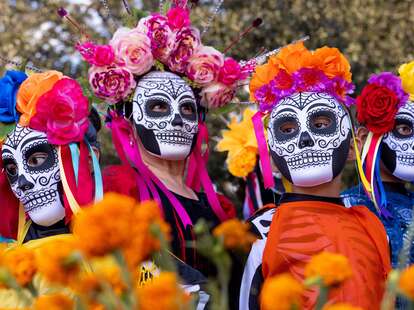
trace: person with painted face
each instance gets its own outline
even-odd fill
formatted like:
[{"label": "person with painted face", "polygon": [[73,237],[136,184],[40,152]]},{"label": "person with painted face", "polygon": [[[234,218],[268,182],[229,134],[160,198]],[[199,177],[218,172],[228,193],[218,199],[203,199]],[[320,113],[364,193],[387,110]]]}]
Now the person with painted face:
[{"label": "person with painted face", "polygon": [[[2,159],[4,170],[12,190],[29,220],[26,225],[28,231],[18,233],[18,243],[63,234],[70,233],[69,223],[72,216],[82,206],[90,203],[102,197],[102,182],[97,158],[89,142],[95,143],[97,131],[88,120],[88,100],[83,94],[80,85],[74,80],[57,71],[48,71],[27,76],[24,72],[7,71],[1,82],[8,82],[10,87],[2,89],[3,95],[0,102],[3,125],[7,124],[11,131],[6,137],[2,146]],[[18,206],[7,206],[16,210]],[[3,94],[9,90],[8,96]],[[93,164],[89,165],[91,157]],[[19,227],[24,227],[22,222]]]},{"label": "person with painted face", "polygon": [[[414,194],[406,188],[406,184],[414,181],[414,101],[414,90],[412,86],[414,81],[414,75],[413,70],[414,62],[400,66],[400,78],[389,72],[371,76],[368,81],[368,85],[364,87],[361,94],[357,99],[357,116],[360,126],[357,132],[357,136],[363,156],[365,173],[366,176],[372,175],[372,179],[367,178],[368,186],[364,188],[364,183],[345,191],[343,195],[352,205],[361,204],[367,205],[380,218],[386,229],[390,246],[392,266],[395,268],[399,267],[399,256],[403,248],[404,240],[408,240],[408,228],[412,220],[412,211],[414,204]],[[407,249],[404,254],[408,259],[405,263],[414,264],[414,249]],[[375,108],[378,103],[382,104],[381,110]]]},{"label": "person with painted face", "polygon": [[[292,191],[282,195],[277,208],[263,210],[255,215],[250,221],[258,239],[253,245],[244,271],[240,299],[240,309],[260,309],[259,295],[262,284],[267,278],[287,272],[302,284],[305,277],[303,269],[312,256],[324,251],[342,254],[348,258],[355,276],[341,284],[329,294],[329,302],[347,302],[365,309],[379,309],[384,289],[383,283],[390,268],[388,246],[385,232],[379,220],[364,205],[346,209],[340,197],[340,179],[347,157],[352,136],[350,116],[345,105],[352,101],[347,96],[352,90],[350,66],[345,57],[335,48],[323,47],[310,52],[301,41],[283,48],[264,65],[257,67],[250,83],[251,96],[259,105],[260,110],[253,118],[259,145],[266,145],[263,130],[262,117],[268,115],[268,143],[273,161],[281,173],[292,185]],[[266,185],[271,185],[271,169],[266,147],[259,149]],[[302,309],[315,309],[318,295],[317,290],[307,289],[302,298]]]},{"label": "person with painted face", "polygon": [[135,28],[121,28],[116,31],[108,45],[96,45],[90,42],[78,44],[77,49],[91,66],[89,70],[89,83],[94,94],[109,103],[108,125],[112,130],[113,143],[124,166],[109,167],[104,171],[105,190],[127,194],[141,201],[155,199],[172,228],[172,248],[174,255],[192,267],[201,270],[203,266],[194,248],[187,246],[197,244],[193,227],[200,219],[204,219],[213,226],[228,218],[214,189],[206,169],[207,154],[201,150],[208,140],[204,119],[206,110],[223,106],[233,99],[238,82],[247,76],[240,64],[213,48],[202,44],[199,30],[191,25],[188,1],[172,2],[167,14],[157,13],[141,19]]}]

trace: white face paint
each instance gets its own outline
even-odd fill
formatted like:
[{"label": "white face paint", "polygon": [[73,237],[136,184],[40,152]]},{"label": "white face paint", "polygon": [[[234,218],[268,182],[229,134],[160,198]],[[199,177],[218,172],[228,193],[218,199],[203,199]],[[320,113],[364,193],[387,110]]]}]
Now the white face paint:
[{"label": "white face paint", "polygon": [[414,127],[413,129],[414,121],[414,102],[408,102],[405,106],[401,107],[398,112],[395,119],[395,126],[393,130],[385,135],[383,139],[381,158],[384,164],[391,173],[398,178],[405,181],[412,182],[414,181]]},{"label": "white face paint", "polygon": [[168,72],[153,71],[143,76],[139,81],[133,97],[133,104],[132,115],[138,134],[145,149],[152,154],[158,157],[169,160],[182,160],[188,157],[191,152],[195,137],[198,131],[198,121],[197,106],[195,96],[191,88],[182,78],[175,74]]},{"label": "white face paint", "polygon": [[339,174],[344,167],[348,153],[351,134],[351,127],[349,118],[347,113],[336,99],[328,94],[303,92],[295,94],[289,97],[283,98],[272,111],[268,127],[268,141],[273,159],[280,172],[292,183],[299,186],[310,187],[329,182]]},{"label": "white face paint", "polygon": [[2,148],[2,157],[9,182],[15,195],[23,205],[25,210],[33,222],[42,226],[50,226],[61,220],[65,217],[65,211],[59,194],[58,187],[60,180],[60,172],[58,162],[58,156],[56,148],[48,142],[45,134],[41,132],[33,130],[29,128],[18,125],[14,131],[7,136]]}]

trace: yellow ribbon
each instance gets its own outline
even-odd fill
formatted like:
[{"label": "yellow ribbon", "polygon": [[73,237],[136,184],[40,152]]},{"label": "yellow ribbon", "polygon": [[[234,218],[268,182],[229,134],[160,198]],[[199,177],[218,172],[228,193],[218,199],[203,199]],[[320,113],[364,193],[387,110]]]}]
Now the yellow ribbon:
[{"label": "yellow ribbon", "polygon": [[22,245],[29,229],[31,225],[32,221],[30,220],[26,222],[26,217],[24,209],[22,205],[23,204],[19,204],[19,211],[18,224],[17,241],[17,245]]},{"label": "yellow ribbon", "polygon": [[292,185],[286,178],[282,176],[282,182],[284,189],[286,193],[291,193],[292,191]]},{"label": "yellow ribbon", "polygon": [[62,183],[64,192],[68,201],[68,202],[73,214],[76,214],[81,211],[81,209],[74,196],[68,184],[65,172],[63,165],[62,156],[61,151],[62,153],[62,149],[60,145],[59,147],[58,152],[59,165]]},{"label": "yellow ribbon", "polygon": [[[361,155],[357,145],[355,133],[352,125],[351,128],[352,138],[353,140],[356,157],[357,167],[360,178],[364,188],[369,192],[371,192],[372,191],[371,186],[368,180],[367,179],[363,169],[363,160],[365,159],[364,154],[362,158],[361,159]],[[363,153],[365,150],[365,144],[363,148]],[[368,136],[367,141],[370,136],[368,134]]]}]

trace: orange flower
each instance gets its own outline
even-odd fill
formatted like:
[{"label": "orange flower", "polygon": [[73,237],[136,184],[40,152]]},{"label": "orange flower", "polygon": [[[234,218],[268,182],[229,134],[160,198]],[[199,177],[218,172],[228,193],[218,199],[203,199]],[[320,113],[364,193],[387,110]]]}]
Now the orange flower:
[{"label": "orange flower", "polygon": [[157,309],[170,310],[189,309],[190,305],[190,297],[179,287],[176,275],[170,272],[163,272],[152,281],[143,286],[137,287],[137,297],[140,310],[152,310]]},{"label": "orange flower", "polygon": [[39,296],[34,303],[34,305],[33,309],[36,310],[42,310],[46,309],[51,310],[72,310],[74,306],[74,304],[72,300],[67,296],[59,293],[56,294],[46,295]]},{"label": "orange flower", "polygon": [[50,70],[42,73],[35,73],[30,75],[21,85],[17,94],[17,100],[16,107],[18,111],[22,114],[18,123],[23,126],[28,126],[31,118],[36,112],[36,105],[40,97],[51,89],[56,82],[64,77],[62,73],[54,70]]},{"label": "orange flower", "polygon": [[133,198],[113,193],[109,193],[104,196],[103,200],[88,208],[83,209],[74,219],[73,232],[78,241],[80,249],[88,256],[103,256],[124,247],[129,241],[132,236],[131,231],[132,225],[139,225],[132,222],[133,210],[137,202]]},{"label": "orange flower", "polygon": [[37,270],[36,264],[35,255],[33,251],[21,246],[10,250],[4,253],[2,261],[3,264],[14,277],[19,285],[25,286],[31,282]]},{"label": "orange flower", "polygon": [[170,241],[170,226],[162,219],[162,215],[157,203],[146,201],[135,207],[134,211],[132,227],[130,233],[130,244],[124,248],[124,254],[129,267],[134,269],[138,266],[140,262],[148,258],[150,254],[160,249],[160,241],[151,231],[152,227],[156,225],[165,240]]},{"label": "orange flower", "polygon": [[402,292],[408,297],[413,300],[414,300],[414,265],[412,265],[403,271],[402,271],[401,275],[399,279],[399,287]]},{"label": "orange flower", "polygon": [[248,250],[251,244],[257,239],[255,235],[249,231],[250,224],[244,223],[237,219],[232,219],[224,222],[217,226],[213,231],[213,235],[217,237],[222,237],[224,240],[224,246],[229,249],[237,249]]},{"label": "orange flower", "polygon": [[317,67],[324,72],[326,76],[330,78],[341,77],[350,83],[352,78],[350,64],[343,54],[336,48],[327,47],[325,46],[314,51],[314,57],[317,62]]},{"label": "orange flower", "polygon": [[75,251],[75,244],[74,240],[61,240],[57,241],[53,241],[42,246],[36,254],[37,260],[38,270],[45,278],[51,282],[63,284],[68,284],[76,280],[80,267],[78,262],[74,261],[73,262],[69,261],[70,257]]},{"label": "orange flower", "polygon": [[261,87],[262,86],[267,84],[276,77],[277,74],[279,70],[277,67],[269,63],[259,66],[257,66],[253,75],[252,76],[249,87],[250,89],[250,99],[251,101],[255,101],[254,96],[255,91]]},{"label": "orange flower", "polygon": [[142,260],[147,258],[152,253],[160,248],[160,243],[158,239],[152,235],[151,229],[153,225],[157,225],[164,236],[168,241],[169,227],[162,218],[161,212],[155,202],[146,202],[139,204],[132,198],[114,193],[109,193],[104,196],[103,200],[89,208],[85,208],[74,220],[73,232],[78,241],[80,249],[87,255],[91,257],[109,254],[117,250],[122,250],[130,267],[137,266]]},{"label": "orange flower", "polygon": [[323,306],[323,310],[363,310],[363,308],[354,306],[350,304],[346,303],[338,303],[336,304]]},{"label": "orange flower", "polygon": [[300,309],[302,295],[304,291],[304,287],[289,274],[282,274],[274,277],[269,278],[264,282],[262,290],[260,295],[261,305],[261,309],[266,310],[288,310],[296,308]]},{"label": "orange flower", "polygon": [[310,262],[306,265],[305,270],[305,277],[308,278],[317,277],[321,277],[325,285],[330,286],[339,284],[346,280],[352,276],[352,270],[348,260],[345,256],[339,254],[327,252],[322,252],[316,255],[311,258]]},{"label": "orange flower", "polygon": [[281,49],[279,53],[269,59],[269,63],[280,70],[280,69],[284,69],[287,73],[291,74],[304,67],[310,67],[313,62],[313,56],[311,52],[305,47],[303,41],[302,41],[289,45]]}]

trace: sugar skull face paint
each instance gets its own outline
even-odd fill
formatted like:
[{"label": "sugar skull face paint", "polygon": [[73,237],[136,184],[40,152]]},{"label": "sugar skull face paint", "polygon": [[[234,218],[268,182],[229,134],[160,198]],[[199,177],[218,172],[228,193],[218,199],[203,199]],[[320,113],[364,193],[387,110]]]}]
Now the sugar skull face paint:
[{"label": "sugar skull face paint", "polygon": [[169,72],[164,72],[154,71],[147,74],[140,79],[134,94],[132,116],[138,134],[145,149],[152,154],[158,157],[169,160],[182,160],[190,155],[198,129],[198,119],[197,106],[195,96],[190,86],[179,76]]},{"label": "sugar skull face paint", "polygon": [[268,127],[268,139],[272,157],[277,167],[284,176],[292,183],[299,186],[310,187],[329,182],[337,176],[344,168],[348,153],[351,136],[351,125],[348,114],[337,100],[329,94],[304,92],[295,94],[282,100],[272,111]]},{"label": "sugar skull face paint", "polygon": [[8,135],[2,147],[2,158],[7,175],[12,191],[19,200],[32,221],[43,226],[49,226],[61,220],[65,217],[65,212],[59,191],[59,185],[61,181],[57,150],[53,145],[49,144],[45,134],[41,132],[33,130],[27,127],[22,127],[18,125],[15,130]]},{"label": "sugar skull face paint", "polygon": [[388,170],[396,177],[402,180],[410,182],[414,181],[414,102],[409,102],[400,108],[396,116],[394,129],[390,132],[384,135],[382,146],[381,159]]}]

